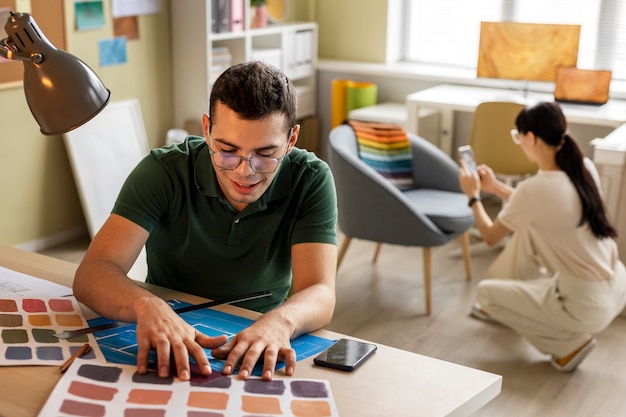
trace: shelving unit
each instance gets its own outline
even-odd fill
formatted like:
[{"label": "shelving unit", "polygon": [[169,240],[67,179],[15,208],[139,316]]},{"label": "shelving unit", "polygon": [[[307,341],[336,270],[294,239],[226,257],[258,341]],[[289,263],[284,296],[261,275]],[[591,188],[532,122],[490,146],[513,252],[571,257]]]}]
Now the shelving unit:
[{"label": "shelving unit", "polygon": [[249,0],[244,0],[244,30],[235,32],[212,33],[211,22],[212,15],[211,0],[177,0],[171,2],[172,52],[172,72],[175,127],[183,127],[188,120],[198,121],[203,113],[208,111],[210,93],[215,75],[212,70],[214,64],[218,64],[218,59],[213,60],[213,52],[227,49],[231,56],[233,64],[259,59],[277,66],[290,78],[295,85],[298,97],[297,118],[301,119],[314,115],[316,106],[315,101],[315,69],[317,65],[317,24],[313,22],[292,22],[281,24],[272,24],[264,28],[251,28],[251,10]]}]

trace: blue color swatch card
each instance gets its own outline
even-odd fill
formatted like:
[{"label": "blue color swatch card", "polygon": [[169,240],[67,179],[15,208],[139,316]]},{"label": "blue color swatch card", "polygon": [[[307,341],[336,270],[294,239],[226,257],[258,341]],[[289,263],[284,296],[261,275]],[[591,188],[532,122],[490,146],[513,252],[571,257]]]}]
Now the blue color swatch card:
[{"label": "blue color swatch card", "polygon": [[[204,309],[182,313],[181,317],[200,332],[212,337],[216,337],[225,334],[230,339],[254,322],[250,319],[206,308]],[[108,362],[123,364],[136,365],[137,357],[136,324],[129,325],[106,330],[94,333],[97,342]],[[291,343],[299,361],[319,353],[331,345],[335,341],[315,336],[306,334],[293,339]],[[224,364],[222,360],[213,357],[209,350],[205,350],[213,370],[221,372]],[[96,318],[88,321],[90,326],[100,325],[111,321],[105,318]],[[175,300],[171,300],[167,302],[175,308],[185,307],[191,304]],[[261,376],[262,364],[258,363],[251,375]],[[149,360],[156,363],[156,353],[152,351]],[[281,369],[285,366],[285,362],[278,362],[276,369]]]}]

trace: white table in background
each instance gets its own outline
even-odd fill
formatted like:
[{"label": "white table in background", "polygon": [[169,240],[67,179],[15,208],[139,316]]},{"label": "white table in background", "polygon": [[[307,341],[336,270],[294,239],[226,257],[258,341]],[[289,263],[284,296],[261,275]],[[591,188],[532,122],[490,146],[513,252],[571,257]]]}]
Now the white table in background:
[{"label": "white table in background", "polygon": [[[551,94],[530,92],[526,94],[518,90],[443,84],[406,95],[407,118],[406,129],[414,133],[418,132],[420,108],[434,108],[440,112],[440,126],[438,138],[427,138],[434,141],[437,146],[448,154],[452,155],[454,111],[473,112],[480,103],[490,101],[513,101],[527,105],[531,105],[540,101],[553,101],[555,97]],[[575,104],[560,104],[569,123],[574,123],[586,125],[617,127],[626,122],[626,100],[611,100],[602,106]]]}]

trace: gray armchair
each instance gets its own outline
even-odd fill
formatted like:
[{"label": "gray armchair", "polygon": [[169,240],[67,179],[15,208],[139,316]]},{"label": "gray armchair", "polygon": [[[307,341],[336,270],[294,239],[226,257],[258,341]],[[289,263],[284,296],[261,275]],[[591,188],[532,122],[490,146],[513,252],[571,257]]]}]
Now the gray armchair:
[{"label": "gray armchair", "polygon": [[471,270],[469,248],[469,229],[474,223],[473,213],[467,204],[467,198],[460,190],[458,180],[458,165],[442,151],[428,141],[409,133],[412,149],[414,187],[408,190],[400,190],[359,158],[356,135],[349,125],[340,125],[332,130],[329,137],[330,147],[329,161],[335,180],[338,198],[339,227],[346,237],[341,246],[338,257],[338,269],[352,238],[379,242],[374,257],[375,263],[381,243],[423,247],[425,307],[427,316],[431,314],[431,248],[445,244],[455,237],[461,237],[467,279],[471,280]]}]

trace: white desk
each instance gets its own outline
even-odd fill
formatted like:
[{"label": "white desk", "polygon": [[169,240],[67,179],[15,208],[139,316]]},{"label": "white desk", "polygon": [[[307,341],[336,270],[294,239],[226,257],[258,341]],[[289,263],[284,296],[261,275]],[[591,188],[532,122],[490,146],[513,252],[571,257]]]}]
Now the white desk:
[{"label": "white desk", "polygon": [[[513,101],[527,105],[531,105],[540,101],[553,101],[555,97],[551,94],[530,92],[526,97],[522,92],[515,90],[455,85],[448,85],[444,84],[406,95],[407,119],[406,129],[414,133],[418,132],[420,108],[434,108],[440,111],[440,134],[434,143],[451,156],[453,140],[453,111],[461,111],[472,112],[480,103],[490,101]],[[601,106],[570,104],[561,104],[563,111],[569,123],[576,123],[588,125],[617,127],[626,122],[626,101],[620,100],[611,100],[606,104]]]},{"label": "white desk", "polygon": [[[340,415],[344,417],[418,416],[427,417],[456,416],[467,416],[472,414],[499,394],[501,390],[502,376],[378,344],[378,351],[353,374],[315,366],[311,357],[298,363],[294,374],[299,378],[327,379],[330,383]],[[0,414],[9,417],[33,417],[37,415],[60,378],[57,367],[41,366],[0,367]],[[70,286],[77,265],[48,257],[0,245],[0,266],[65,285]],[[163,298],[176,298],[193,303],[205,301],[199,297],[177,292],[160,287],[142,284]],[[258,313],[231,306],[222,306],[220,310],[250,318],[258,317]],[[336,339],[345,335],[323,330],[313,333],[319,336]],[[275,377],[282,378],[279,371]]]}]

